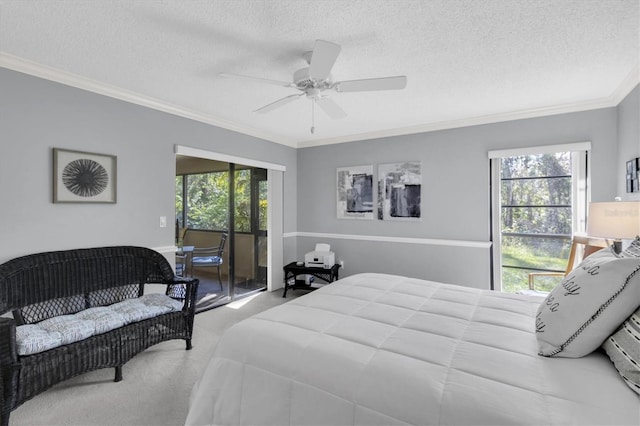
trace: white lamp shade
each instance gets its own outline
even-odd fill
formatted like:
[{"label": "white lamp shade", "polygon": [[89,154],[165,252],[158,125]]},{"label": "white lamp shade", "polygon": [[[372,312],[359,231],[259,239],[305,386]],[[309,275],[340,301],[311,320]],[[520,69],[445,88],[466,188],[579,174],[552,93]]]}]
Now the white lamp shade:
[{"label": "white lamp shade", "polygon": [[590,203],[587,227],[587,233],[589,236],[598,237],[620,239],[632,239],[640,234],[640,201],[633,201],[631,202],[604,202]]}]

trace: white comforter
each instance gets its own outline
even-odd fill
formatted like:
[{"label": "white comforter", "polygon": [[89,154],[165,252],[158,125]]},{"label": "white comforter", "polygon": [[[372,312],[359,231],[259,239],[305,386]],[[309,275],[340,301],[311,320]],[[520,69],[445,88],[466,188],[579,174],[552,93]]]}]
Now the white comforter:
[{"label": "white comforter", "polygon": [[361,274],[346,278],[239,323],[231,328],[221,339],[201,379],[194,389],[186,424],[299,425],[347,425],[444,424],[450,425],[509,424],[607,424],[640,424],[640,399],[624,383],[607,357],[598,352],[579,359],[538,357],[534,328],[534,318],[539,298],[531,298],[382,274]]}]

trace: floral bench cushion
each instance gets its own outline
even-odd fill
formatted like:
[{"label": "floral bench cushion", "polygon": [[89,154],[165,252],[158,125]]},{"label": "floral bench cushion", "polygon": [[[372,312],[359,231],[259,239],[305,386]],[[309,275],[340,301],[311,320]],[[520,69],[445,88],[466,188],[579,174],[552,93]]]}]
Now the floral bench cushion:
[{"label": "floral bench cushion", "polygon": [[27,324],[16,327],[17,353],[22,356],[42,352],[60,346],[85,339],[91,336],[107,332],[127,324],[158,316],[168,312],[182,310],[183,303],[162,294],[148,294],[134,299],[129,299],[107,306],[94,307],[84,310],[72,315],[64,315],[53,317],[35,324]]}]

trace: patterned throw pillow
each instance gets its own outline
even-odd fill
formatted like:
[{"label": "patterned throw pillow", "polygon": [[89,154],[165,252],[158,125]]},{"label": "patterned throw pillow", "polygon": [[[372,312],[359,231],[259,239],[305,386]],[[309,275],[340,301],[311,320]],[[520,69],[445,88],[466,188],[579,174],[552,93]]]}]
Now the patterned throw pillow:
[{"label": "patterned throw pillow", "polygon": [[640,395],[640,307],[624,322],[617,332],[608,338],[602,346],[620,374],[630,388]]},{"label": "patterned throw pillow", "polygon": [[116,312],[117,312],[123,316],[127,324],[140,321],[157,316],[170,311],[170,309],[168,308],[157,306],[151,306],[147,305],[140,300],[140,298],[130,299],[109,306]]},{"label": "patterned throw pillow", "polygon": [[125,318],[119,313],[108,307],[96,307],[87,309],[76,314],[76,317],[80,319],[93,321],[95,330],[93,334],[101,334],[125,325]]},{"label": "patterned throw pillow", "polygon": [[148,306],[157,306],[167,308],[166,312],[171,311],[179,311],[183,308],[183,303],[177,300],[171,298],[163,294],[157,293],[150,293],[142,296],[138,299],[143,303]]},{"label": "patterned throw pillow", "polygon": [[635,257],[640,258],[640,236],[637,236],[635,239],[621,254],[622,257]]},{"label": "patterned throw pillow", "polygon": [[610,249],[603,249],[588,257],[576,268],[565,277],[559,285],[555,287],[540,306],[536,318],[536,333],[540,356],[555,356],[575,358],[587,355],[599,347],[638,306],[640,298],[640,258],[635,255],[635,251],[640,245],[640,239],[632,242],[632,247],[619,256]]},{"label": "patterned throw pillow", "polygon": [[154,317],[169,312],[182,310],[183,303],[173,299],[163,294],[152,293],[138,298],[127,299],[109,306],[101,306],[89,308],[72,315],[62,315],[50,318],[35,324],[28,324],[16,327],[16,339],[19,355],[28,355],[45,351],[56,347],[85,339],[93,335],[104,333],[130,323]]},{"label": "patterned throw pillow", "polygon": [[50,332],[41,328],[37,325],[31,324],[27,324],[16,327],[16,335],[17,351],[20,356],[28,355],[41,352],[60,346],[62,343],[62,334],[56,331]]},{"label": "patterned throw pillow", "polygon": [[61,316],[53,317],[38,323],[38,326],[50,332],[58,331],[62,336],[61,344],[66,344],[71,343],[85,339],[93,335],[95,331],[94,321],[89,320],[85,320],[78,318],[74,315],[63,315]]}]

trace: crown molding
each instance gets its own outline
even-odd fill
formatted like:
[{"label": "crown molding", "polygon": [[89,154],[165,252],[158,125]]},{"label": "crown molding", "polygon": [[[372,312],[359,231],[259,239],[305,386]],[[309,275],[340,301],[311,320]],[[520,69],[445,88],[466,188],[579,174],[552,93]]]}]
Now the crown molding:
[{"label": "crown molding", "polygon": [[587,102],[567,104],[560,106],[547,107],[490,115],[466,118],[458,120],[446,121],[402,128],[390,129],[378,131],[310,141],[305,141],[298,143],[298,148],[304,148],[316,146],[327,145],[407,135],[454,129],[458,128],[489,124],[554,115],[604,108],[616,106],[607,101],[600,100]]},{"label": "crown molding", "polygon": [[231,122],[161,100],[84,77],[79,75],[24,59],[4,52],[0,52],[0,67],[12,70],[131,103],[243,134],[294,148],[303,148],[422,133],[480,125],[569,113],[617,106],[636,86],[640,81],[640,66],[637,64],[613,93],[606,97],[590,101],[570,103],[556,106],[538,108],[434,123],[348,135],[339,137],[302,141],[294,141],[269,134],[248,126],[241,126]]},{"label": "crown molding", "polygon": [[87,91],[178,116],[258,138],[296,148],[297,146],[295,142],[275,137],[250,127],[240,126],[226,120],[210,116],[198,111],[188,109],[168,102],[94,80],[66,71],[41,64],[11,55],[0,51],[0,67],[23,73]]},{"label": "crown molding", "polygon": [[608,97],[613,105],[611,106],[616,106],[622,102],[627,95],[640,83],[640,64],[636,64],[634,68],[631,70],[627,76],[613,93]]},{"label": "crown molding", "polygon": [[331,138],[299,142],[297,148],[302,148],[374,139],[444,130],[503,122],[585,111],[611,107],[615,107],[640,83],[640,66],[636,65],[618,87],[609,96],[599,99],[583,102],[577,102],[560,105],[489,115],[468,118],[457,120],[439,122],[410,127],[385,130]]}]

